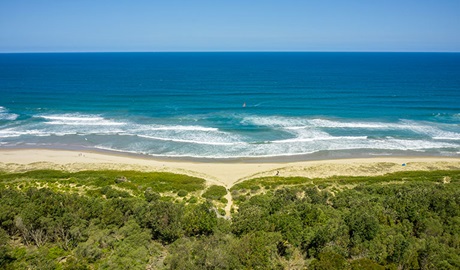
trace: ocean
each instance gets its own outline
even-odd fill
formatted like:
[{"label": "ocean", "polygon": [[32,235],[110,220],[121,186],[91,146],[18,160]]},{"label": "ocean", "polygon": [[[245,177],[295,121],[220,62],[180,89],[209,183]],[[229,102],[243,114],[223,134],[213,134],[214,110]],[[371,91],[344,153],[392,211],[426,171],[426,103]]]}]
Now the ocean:
[{"label": "ocean", "polygon": [[0,149],[39,148],[112,151],[166,158],[215,160],[292,159],[299,160],[383,156],[460,156],[460,53],[265,53],[217,53],[82,53],[0,54]]}]

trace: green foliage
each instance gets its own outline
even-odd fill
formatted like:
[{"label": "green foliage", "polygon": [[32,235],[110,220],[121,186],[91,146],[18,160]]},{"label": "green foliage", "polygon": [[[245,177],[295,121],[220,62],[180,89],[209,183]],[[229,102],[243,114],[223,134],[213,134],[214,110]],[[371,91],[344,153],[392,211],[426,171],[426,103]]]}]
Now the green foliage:
[{"label": "green foliage", "polygon": [[160,199],[161,197],[161,195],[159,193],[155,192],[150,188],[147,188],[145,192],[144,191],[144,196],[146,200],[146,201],[150,202],[152,201],[156,201]]},{"label": "green foliage", "polygon": [[452,170],[448,171],[417,171],[397,172],[379,176],[368,177],[366,176],[336,176],[322,179],[318,178],[313,179],[304,177],[266,177],[251,179],[236,184],[229,190],[234,191],[252,189],[256,187],[264,186],[266,188],[274,189],[285,186],[294,186],[303,185],[312,186],[316,185],[322,188],[335,184],[342,185],[358,184],[361,185],[391,182],[399,182],[403,183],[409,179],[412,182],[422,182],[429,181],[442,183],[442,182],[445,177],[450,177],[452,182],[456,182],[460,181],[460,170]]},{"label": "green foliage", "polygon": [[316,270],[320,270],[339,269],[348,269],[348,263],[344,257],[339,254],[331,252],[323,252],[318,255],[318,259],[315,260],[311,263],[310,268]]},{"label": "green foliage", "polygon": [[188,192],[184,190],[178,190],[180,191],[176,194],[180,197],[184,197],[187,196]]},{"label": "green foliage", "polygon": [[244,181],[236,184],[230,189],[231,191],[236,190],[248,189],[249,190],[253,189],[257,190],[260,186],[271,187],[286,185],[293,185],[304,184],[307,182],[311,181],[311,179],[302,177],[265,177],[261,178],[257,178]]},{"label": "green foliage", "polygon": [[128,192],[115,189],[110,186],[105,186],[100,189],[102,194],[106,196],[106,198],[125,198],[130,197],[130,194]]},{"label": "green foliage", "polygon": [[10,248],[8,244],[9,238],[9,236],[6,231],[0,228],[0,267],[5,267],[13,261],[16,259],[11,255]]},{"label": "green foliage", "polygon": [[184,214],[184,207],[180,205],[169,202],[157,201],[157,202],[149,204],[148,209],[146,214],[143,218],[147,220],[147,227],[151,229],[153,234],[154,238],[168,243],[172,242],[176,240],[184,235],[184,230],[183,226],[182,221]]},{"label": "green foliage", "polygon": [[[38,170],[21,173],[0,173],[0,184],[18,185],[24,183],[29,186],[38,184],[47,186],[56,191],[62,190],[63,186],[70,190],[77,192],[82,188],[90,191],[96,189],[112,187],[117,187],[117,190],[124,190],[138,196],[143,194],[145,190],[150,189],[151,192],[163,193],[164,192],[177,192],[181,190],[188,192],[202,191],[205,187],[205,180],[194,177],[163,172],[114,171],[110,170],[98,171],[82,171],[73,173],[69,172],[53,170]],[[116,194],[119,195],[126,196],[126,194]],[[89,194],[98,194],[93,192]]]},{"label": "green foliage", "polygon": [[186,208],[185,214],[183,219],[185,235],[190,236],[205,235],[209,235],[213,233],[217,224],[217,217],[213,209],[212,210],[212,205],[208,203],[196,205],[191,205]]},{"label": "green foliage", "polygon": [[225,216],[226,215],[226,211],[222,208],[220,208],[219,207],[218,212],[221,216]]},{"label": "green foliage", "polygon": [[279,269],[278,245],[280,238],[279,234],[275,233],[256,232],[246,235],[241,238],[236,238],[229,234],[217,234],[206,237],[194,238],[183,238],[175,242],[170,248],[170,254],[166,260],[166,262],[170,269],[269,269]]},{"label": "green foliage", "polygon": [[244,268],[238,257],[234,255],[234,250],[238,248],[239,241],[230,234],[222,234],[218,233],[207,237],[189,238],[181,238],[169,247],[169,254],[165,261],[165,262],[169,269],[185,270],[216,269],[242,269]]},{"label": "green foliage", "polygon": [[[208,201],[201,203],[195,195],[205,186],[190,191],[173,176],[159,174],[152,178],[153,174],[102,171],[100,175],[95,172],[73,173],[53,171],[37,171],[23,174],[0,174],[0,268],[7,269],[274,269],[460,269],[460,180],[458,171],[408,172],[376,177],[337,177],[325,179],[276,178],[282,185],[267,178],[240,183],[245,188],[232,190],[232,196],[241,198],[231,212],[231,219],[219,218],[215,210],[222,212],[223,197],[228,193],[224,187],[211,186],[202,194]],[[188,200],[170,196],[185,192],[192,195]],[[55,188],[60,181],[69,187],[68,193]],[[443,177],[450,177],[450,183],[443,183]],[[256,188],[262,186],[272,189],[262,191]],[[78,184],[85,189],[75,192]],[[159,195],[167,189],[167,194]],[[161,181],[154,184],[149,181]]]},{"label": "green foliage", "polygon": [[[412,172],[362,179],[362,183],[353,188],[335,189],[335,194],[330,193],[327,179],[322,182],[321,187],[317,188],[311,183],[300,184],[299,178],[286,180],[297,184],[290,187],[279,188],[274,191],[250,197],[247,201],[239,201],[239,211],[233,215],[232,230],[236,235],[241,236],[261,230],[267,232],[279,232],[287,243],[302,249],[308,259],[315,259],[309,267],[316,269],[342,269],[355,268],[367,261],[372,269],[379,269],[383,266],[412,269],[427,268],[428,265],[436,265],[436,268],[456,268],[459,261],[460,242],[458,226],[460,219],[460,183],[457,170],[446,172]],[[449,174],[452,180],[448,185],[439,180]],[[362,261],[348,263],[347,258],[362,258]],[[353,183],[357,178],[343,178],[346,183]],[[338,187],[335,180],[329,184]],[[243,188],[248,188],[255,183],[250,183]],[[428,255],[435,253],[439,256]]]},{"label": "green foliage", "polygon": [[240,259],[241,264],[250,269],[275,269],[280,267],[277,264],[278,246],[282,238],[279,233],[271,232],[253,232],[245,235],[240,239],[239,248],[235,251],[237,255]]},{"label": "green foliage", "polygon": [[198,199],[194,196],[192,196],[188,201],[188,203],[193,204],[198,202]]},{"label": "green foliage", "polygon": [[207,199],[214,200],[218,200],[220,199],[227,194],[227,192],[226,188],[222,186],[212,185],[202,194],[202,197]]},{"label": "green foliage", "polygon": [[379,229],[379,222],[376,217],[377,213],[373,213],[370,209],[370,207],[364,207],[359,208],[355,208],[349,215],[345,217],[345,221],[349,228],[350,239],[351,237],[354,242],[359,242],[367,240],[372,240],[376,235]]},{"label": "green foliage", "polygon": [[361,258],[363,259],[358,259],[353,261],[350,263],[351,269],[352,270],[385,270],[385,267],[380,265],[375,262],[371,260],[366,258]]}]

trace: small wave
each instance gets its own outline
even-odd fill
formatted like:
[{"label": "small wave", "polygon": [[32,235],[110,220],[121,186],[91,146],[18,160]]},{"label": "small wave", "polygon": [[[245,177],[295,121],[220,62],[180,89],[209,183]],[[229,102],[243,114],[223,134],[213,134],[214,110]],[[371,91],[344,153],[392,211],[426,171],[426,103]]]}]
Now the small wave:
[{"label": "small wave", "polygon": [[240,144],[246,144],[242,142],[229,142],[203,141],[189,140],[185,139],[165,138],[152,136],[142,135],[130,134],[131,136],[135,136],[143,138],[151,139],[156,140],[167,141],[183,143],[199,144],[206,145],[224,145],[228,146]]},{"label": "small wave", "polygon": [[77,126],[119,126],[127,124],[123,122],[118,122],[107,119],[97,115],[70,114],[58,114],[56,115],[40,115],[37,117],[47,120],[46,124],[51,125],[56,125]]},{"label": "small wave", "polygon": [[[447,140],[451,139],[455,140],[460,139],[460,133],[449,131],[444,130],[432,123],[425,123],[427,122],[420,123],[410,120],[402,120],[401,122],[406,129],[414,132],[419,134],[423,134],[429,136],[433,139],[447,139]],[[451,127],[453,126],[451,125],[443,124]]]},{"label": "small wave", "polygon": [[79,135],[73,132],[52,132],[40,130],[23,130],[3,129],[5,130],[0,130],[0,138],[12,138],[24,136],[32,136],[41,137],[56,136],[77,135]]},{"label": "small wave", "polygon": [[436,118],[451,118],[456,119],[460,118],[460,113],[452,113],[454,114],[448,113],[433,113],[432,116],[434,116]]},{"label": "small wave", "polygon": [[433,139],[438,140],[460,140],[460,134],[459,136],[453,137],[447,137],[437,136],[433,137]]},{"label": "small wave", "polygon": [[212,132],[216,132],[220,130],[217,128],[206,127],[198,126],[154,126],[144,125],[142,126],[138,126],[138,130],[142,130],[147,131],[149,130],[154,131],[197,131]]},{"label": "small wave", "polygon": [[[306,132],[310,132],[315,136],[319,136],[327,134],[323,129],[352,129],[375,130],[389,130],[406,131],[424,135],[431,137],[433,139],[445,139],[456,140],[460,137],[460,133],[444,129],[458,129],[458,125],[448,124],[444,124],[422,121],[407,120],[403,119],[396,123],[382,122],[356,122],[342,121],[314,118],[316,119],[281,117],[268,117],[250,116],[245,118],[240,122],[243,124],[250,124],[260,126],[266,126],[290,132],[295,132],[300,133],[303,129]],[[310,135],[306,137],[314,137]]]},{"label": "small wave", "polygon": [[102,117],[96,116],[80,116],[76,114],[64,114],[62,115],[42,115],[38,117],[40,117],[49,120],[68,121],[93,121],[97,121],[106,120]]},{"label": "small wave", "polygon": [[305,118],[287,117],[271,116],[265,117],[253,116],[243,117],[242,124],[251,124],[261,126],[276,127],[285,129],[290,130],[302,129],[307,128],[353,128],[376,129],[385,129],[400,128],[401,125],[391,123],[379,122],[358,122],[336,121],[325,119],[316,118],[314,119]]},{"label": "small wave", "polygon": [[51,125],[59,125],[78,126],[118,126],[125,125],[125,123],[119,123],[107,121],[91,122],[83,122],[85,121],[80,122],[76,122],[56,121],[49,121],[51,122],[46,122],[46,124]]},{"label": "small wave", "polygon": [[[145,147],[126,149],[137,153],[146,154],[151,156],[164,157],[212,158],[256,158],[271,157],[292,156],[307,155],[324,151],[343,151],[352,150],[370,152],[370,154],[383,155],[387,154],[392,155],[387,151],[415,151],[424,152],[433,149],[458,149],[458,145],[444,142],[437,142],[422,140],[406,140],[390,138],[377,140],[360,137],[351,137],[346,139],[337,137],[335,139],[325,138],[321,141],[294,141],[290,143],[286,141],[287,144],[279,143],[263,143],[259,144],[241,143],[233,143],[241,145],[234,148],[226,148],[223,152],[221,148],[215,148],[212,144],[204,145],[200,148],[196,148],[191,146],[175,147],[160,152],[149,150]],[[100,145],[95,148],[125,152],[130,152],[118,147],[104,145]],[[385,151],[382,153],[377,153],[374,151]],[[194,144],[199,142],[193,141]]]},{"label": "small wave", "polygon": [[323,128],[352,128],[357,129],[355,128],[366,129],[393,129],[397,128],[397,129],[401,128],[401,126],[397,124],[388,123],[380,122],[342,122],[323,119],[312,119],[307,121],[311,124],[311,126]]},{"label": "small wave", "polygon": [[369,137],[365,136],[339,136],[335,137],[331,136],[329,137],[324,137],[304,138],[295,138],[291,139],[279,140],[272,141],[272,143],[287,143],[306,142],[324,141],[341,140],[365,140]]},{"label": "small wave", "polygon": [[5,107],[1,106],[0,107],[0,120],[14,121],[15,120],[19,117],[19,115],[14,113],[10,113]]},{"label": "small wave", "polygon": [[167,153],[161,154],[144,151],[135,151],[118,149],[110,147],[104,146],[95,146],[96,149],[126,153],[138,154],[147,155],[153,157],[181,158],[188,158],[221,159],[229,159],[252,158],[261,158],[284,157],[290,157],[316,153],[317,151],[298,153],[290,153],[268,154],[253,155],[251,154],[237,154],[235,155],[222,153],[210,154],[191,154],[183,153],[185,154],[171,153]]},{"label": "small wave", "polygon": [[389,139],[381,142],[381,149],[404,150],[424,150],[431,149],[454,148],[458,148],[458,145],[456,144],[441,142],[436,142],[424,140],[411,140],[393,139]]},{"label": "small wave", "polygon": [[308,121],[306,119],[298,118],[292,118],[276,116],[268,116],[264,117],[260,116],[245,116],[240,122],[241,124],[246,125],[251,125],[262,126],[282,128],[303,127],[308,125]]}]

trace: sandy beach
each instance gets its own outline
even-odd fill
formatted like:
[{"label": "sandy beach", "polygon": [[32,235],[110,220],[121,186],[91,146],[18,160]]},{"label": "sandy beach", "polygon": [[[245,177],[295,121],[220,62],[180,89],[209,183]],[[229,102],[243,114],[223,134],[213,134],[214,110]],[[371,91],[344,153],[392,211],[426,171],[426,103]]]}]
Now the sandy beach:
[{"label": "sandy beach", "polygon": [[313,178],[320,177],[327,177],[336,175],[349,176],[366,176],[379,175],[399,171],[430,170],[447,170],[460,169],[460,158],[438,157],[385,157],[350,159],[310,161],[279,163],[234,163],[214,162],[210,163],[185,161],[163,161],[150,158],[91,152],[35,149],[22,149],[18,150],[0,150],[0,170],[18,172],[39,169],[58,169],[71,171],[92,170],[100,169],[152,171],[170,172],[190,175],[203,178],[210,183],[218,184],[230,187],[237,182],[254,177],[279,175],[284,176],[301,176]]}]

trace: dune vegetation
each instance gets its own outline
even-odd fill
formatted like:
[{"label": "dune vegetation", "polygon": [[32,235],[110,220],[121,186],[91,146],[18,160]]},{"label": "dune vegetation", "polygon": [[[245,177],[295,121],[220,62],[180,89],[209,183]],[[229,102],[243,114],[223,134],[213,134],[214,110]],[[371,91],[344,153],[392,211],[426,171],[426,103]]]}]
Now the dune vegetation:
[{"label": "dune vegetation", "polygon": [[205,180],[190,176],[167,173],[124,171],[94,171],[70,172],[50,170],[0,174],[0,268],[5,269],[456,269],[460,267],[460,171],[402,172],[372,177],[335,177],[322,179],[270,177],[251,179],[234,185],[230,190],[234,202],[229,214],[221,209],[227,204],[227,188],[220,186],[206,186]]}]

